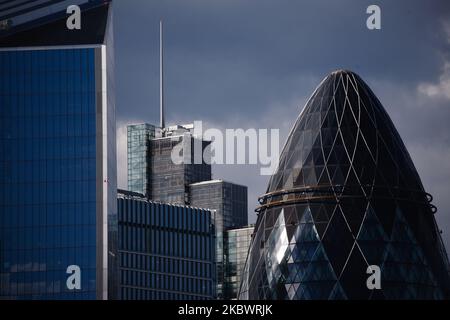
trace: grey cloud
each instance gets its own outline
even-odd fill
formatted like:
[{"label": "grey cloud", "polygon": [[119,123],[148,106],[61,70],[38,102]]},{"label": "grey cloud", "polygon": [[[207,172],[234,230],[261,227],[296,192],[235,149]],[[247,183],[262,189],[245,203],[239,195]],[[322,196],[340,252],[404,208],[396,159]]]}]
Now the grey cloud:
[{"label": "grey cloud", "polygon": [[[377,1],[382,10],[382,31],[368,31],[365,27],[365,8],[374,1],[366,0],[318,1],[259,0],[239,1],[176,0],[163,1],[131,0],[115,0],[115,15],[117,100],[118,120],[122,123],[136,121],[158,123],[158,20],[163,17],[165,29],[167,118],[170,123],[203,120],[210,126],[225,128],[281,128],[281,148],[289,130],[310,94],[326,74],[337,68],[348,68],[358,73],[371,87],[386,108],[411,154],[426,189],[436,197],[434,201],[439,209],[437,218],[443,230],[447,248],[450,248],[450,204],[448,193],[450,182],[450,171],[443,162],[449,162],[450,130],[450,104],[445,94],[425,94],[446,88],[444,65],[450,61],[450,37],[448,25],[450,18],[450,4],[448,0],[424,1]],[[268,178],[259,176],[257,166],[215,166],[215,177],[249,185],[249,210],[251,216],[258,195],[265,191]]]}]

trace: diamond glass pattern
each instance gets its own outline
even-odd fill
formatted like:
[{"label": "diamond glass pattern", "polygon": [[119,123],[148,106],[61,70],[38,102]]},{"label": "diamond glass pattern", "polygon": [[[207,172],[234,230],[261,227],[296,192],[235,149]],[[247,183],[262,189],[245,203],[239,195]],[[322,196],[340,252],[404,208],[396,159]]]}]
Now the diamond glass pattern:
[{"label": "diamond glass pattern", "polygon": [[[434,216],[436,209],[431,203],[432,197],[425,192],[415,167],[396,129],[380,102],[359,76],[350,71],[338,70],[326,77],[312,95],[290,133],[280,157],[279,167],[271,178],[265,195],[261,197],[256,226],[243,274],[239,299],[441,299],[450,297],[449,263]],[[369,276],[366,272],[369,265],[378,265],[381,271],[381,290],[368,290],[366,283]]]}]

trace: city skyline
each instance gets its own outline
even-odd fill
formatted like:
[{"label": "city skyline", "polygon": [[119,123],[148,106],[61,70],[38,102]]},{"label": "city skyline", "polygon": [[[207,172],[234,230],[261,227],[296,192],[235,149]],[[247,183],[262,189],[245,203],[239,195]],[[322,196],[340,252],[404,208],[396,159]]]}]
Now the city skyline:
[{"label": "city skyline", "polygon": [[[115,1],[117,60],[118,142],[121,149],[126,135],[125,124],[144,122],[155,124],[159,123],[159,63],[158,54],[159,20],[163,18],[165,31],[165,93],[166,123],[173,124],[202,120],[211,128],[279,128],[282,146],[293,123],[288,115],[299,112],[319,80],[333,69],[348,68],[362,75],[373,89],[387,110],[405,142],[427,191],[433,194],[438,211],[436,215],[447,247],[450,243],[450,200],[446,196],[450,179],[449,159],[448,146],[450,131],[448,127],[450,94],[448,89],[450,33],[448,21],[450,9],[446,1],[421,2],[415,1],[390,3],[381,0],[382,30],[369,31],[365,25],[368,1],[348,1],[333,3],[323,1],[296,3],[282,2],[276,5],[268,1],[259,1],[257,12],[253,10],[256,3],[241,3],[233,1],[212,4],[201,1],[165,2],[130,1],[126,3]],[[256,198],[263,192],[269,177],[260,176],[257,166],[215,166],[213,178],[222,177],[249,186],[249,222],[255,222]],[[123,174],[125,152],[119,152],[119,186],[126,187],[126,178]]]},{"label": "city skyline", "polygon": [[372,2],[368,0],[315,1],[233,0],[220,1],[192,0],[0,0],[0,243],[0,299],[127,300],[255,299],[259,300],[384,299],[445,299],[450,297],[450,267],[446,248],[450,248],[450,30],[450,2],[413,0]]}]

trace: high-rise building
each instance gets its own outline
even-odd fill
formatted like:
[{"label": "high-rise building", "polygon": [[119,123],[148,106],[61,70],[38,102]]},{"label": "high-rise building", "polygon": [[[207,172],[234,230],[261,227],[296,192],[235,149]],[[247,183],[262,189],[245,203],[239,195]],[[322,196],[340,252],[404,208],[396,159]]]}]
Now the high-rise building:
[{"label": "high-rise building", "polygon": [[[48,21],[59,18],[67,9],[71,5],[78,5],[83,8],[103,2],[107,2],[109,1],[95,0],[33,0],[29,1],[17,0],[8,0],[0,2],[0,36],[1,36],[29,29],[30,25],[36,26],[43,22],[44,24]],[[91,5],[87,3],[91,1]]]},{"label": "high-rise building", "polygon": [[116,203],[116,159],[113,44],[112,29],[112,8],[109,1],[79,1],[81,9],[81,29],[68,30],[66,7],[54,1],[21,7],[14,1],[9,3],[12,7],[5,14],[3,2],[0,11],[1,29],[0,36],[0,299],[101,299],[114,298],[114,283],[108,283],[108,279],[114,279],[115,251],[114,241],[117,236]]},{"label": "high-rise building", "polygon": [[[203,156],[207,147],[211,142],[202,140],[192,134],[193,129],[193,125],[183,125],[164,128],[164,134],[150,141],[150,146],[148,186],[149,193],[151,200],[181,204],[191,204],[189,186],[193,183],[207,180],[211,180],[211,165],[206,162]],[[173,160],[173,155],[181,157],[178,162]]]},{"label": "high-rise building", "polygon": [[[450,297],[449,262],[434,216],[437,208],[430,204],[432,197],[425,192],[418,174],[402,140],[385,110],[375,95],[359,76],[351,72],[340,70],[327,76],[313,94],[291,130],[281,155],[278,169],[270,179],[266,194],[260,198],[259,212],[240,290],[240,299],[441,299]],[[370,275],[376,272],[380,277],[379,287],[367,286]]]},{"label": "high-rise building", "polygon": [[190,205],[210,209],[214,211],[213,219],[216,233],[216,237],[217,296],[223,299],[224,267],[223,238],[225,229],[236,228],[247,225],[247,188],[242,186],[218,180],[212,180],[209,149],[210,142],[195,134],[194,124],[189,124],[169,126],[165,126],[164,105],[162,26],[160,22],[160,126],[156,127],[148,124],[128,126],[128,183],[130,191],[140,192],[153,201],[182,205]]},{"label": "high-rise building", "polygon": [[[128,182],[129,190],[141,193],[153,200],[157,201],[180,204],[190,204],[189,184],[211,179],[211,166],[209,161],[203,157],[209,153],[205,152],[210,143],[194,135],[194,124],[166,126],[165,122],[164,109],[163,38],[163,30],[162,21],[160,21],[160,41],[159,45],[160,53],[160,122],[159,127],[147,124],[128,126]],[[175,162],[173,157],[178,158]]]},{"label": "high-rise building", "polygon": [[127,151],[128,173],[128,190],[134,192],[140,193],[149,196],[148,184],[149,168],[150,142],[155,136],[155,126],[146,123],[142,124],[131,125],[127,126]]},{"label": "high-rise building", "polygon": [[[210,143],[193,136],[194,124],[171,126],[161,129],[149,124],[127,126],[128,136],[128,186],[130,191],[141,193],[155,201],[182,204],[190,204],[189,184],[211,179],[211,165],[206,162],[203,156],[208,154],[205,150]],[[173,161],[173,154],[180,157],[179,161]]]},{"label": "high-rise building", "polygon": [[248,225],[247,187],[245,186],[225,181],[220,179],[208,180],[190,184],[189,188],[190,192],[191,204],[200,207],[209,208],[216,211],[216,227],[225,229],[239,228]]},{"label": "high-rise building", "polygon": [[237,229],[232,229],[225,231],[224,236],[224,276],[223,295],[224,299],[237,299],[243,271],[252,237],[254,225],[249,226]]},{"label": "high-rise building", "polygon": [[193,300],[214,299],[216,286],[215,277],[215,234],[213,220],[209,210],[180,205],[175,205],[150,201],[138,193],[119,191],[118,204],[119,232],[120,282],[120,291],[121,299],[128,300]]},{"label": "high-rise building", "polygon": [[216,230],[216,251],[217,273],[217,294],[218,298],[224,298],[223,291],[223,285],[225,280],[224,267],[224,232],[229,229],[242,227],[248,224],[247,190],[246,186],[239,185],[221,180],[211,180],[192,184],[189,186],[191,202],[190,200],[191,205],[210,209],[215,211],[214,221]]}]

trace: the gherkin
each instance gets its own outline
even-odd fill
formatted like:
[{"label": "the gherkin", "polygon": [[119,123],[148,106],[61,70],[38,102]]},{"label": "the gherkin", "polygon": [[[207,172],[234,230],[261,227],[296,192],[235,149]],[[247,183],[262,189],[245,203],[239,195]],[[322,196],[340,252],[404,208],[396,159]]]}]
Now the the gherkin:
[{"label": "the gherkin", "polygon": [[[312,95],[290,133],[280,157],[279,167],[271,178],[265,195],[261,197],[258,217],[241,284],[239,299],[441,299],[450,297],[449,263],[434,216],[436,209],[431,203],[431,196],[425,192],[420,179],[406,148],[388,115],[374,94],[357,74],[340,69],[326,77]],[[381,273],[381,289],[368,289],[366,282],[370,275],[366,273],[370,265],[379,266]]]}]

